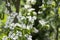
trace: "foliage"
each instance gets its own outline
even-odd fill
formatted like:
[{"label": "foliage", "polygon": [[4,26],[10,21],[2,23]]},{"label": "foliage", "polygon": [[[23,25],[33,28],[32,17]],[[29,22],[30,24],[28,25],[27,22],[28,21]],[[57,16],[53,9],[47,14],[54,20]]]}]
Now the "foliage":
[{"label": "foliage", "polygon": [[0,0],[0,32],[1,36],[0,34],[0,40],[60,40],[60,0]]}]

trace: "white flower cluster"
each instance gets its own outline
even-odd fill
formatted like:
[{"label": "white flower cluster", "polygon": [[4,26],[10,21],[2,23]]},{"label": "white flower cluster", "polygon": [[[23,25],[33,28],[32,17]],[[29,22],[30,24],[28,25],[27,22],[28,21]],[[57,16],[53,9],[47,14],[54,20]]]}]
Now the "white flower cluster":
[{"label": "white flower cluster", "polygon": [[[17,16],[18,20],[20,23],[13,24],[15,23],[13,23],[14,17],[18,14],[16,13],[12,13],[8,18],[5,26],[3,27],[13,29],[17,26],[22,27],[20,28],[27,29],[32,28],[34,21],[35,19],[36,21],[36,16],[31,17],[33,16],[27,16],[25,17],[24,15],[23,17],[21,13]],[[29,22],[33,23],[30,25],[23,24],[25,23],[22,21],[27,19],[28,17]]]},{"label": "white flower cluster", "polygon": [[28,36],[27,39],[28,40],[32,40],[32,36]]},{"label": "white flower cluster", "polygon": [[[28,30],[32,29],[34,21],[36,18],[36,16],[31,17],[33,16],[26,16],[26,17],[21,15],[21,13],[17,16],[19,23],[13,23],[14,17],[18,14],[16,13],[12,13],[8,18],[5,26],[3,27],[6,28],[11,28],[9,29],[14,30],[15,27],[18,26],[23,29],[27,29]],[[21,38],[22,34],[20,31],[17,31],[16,34],[12,32],[9,32],[8,38],[10,38],[14,40],[18,39],[18,36],[20,36]],[[27,17],[30,23],[31,21],[32,24],[27,25],[21,20],[26,20]],[[28,40],[32,40],[30,37],[30,36],[26,39]],[[4,40],[4,38],[2,39]]]},{"label": "white flower cluster", "polygon": [[18,31],[17,30],[16,34],[12,32],[14,31],[10,31],[8,36],[3,36],[2,40],[8,40],[6,39],[11,38],[13,40],[17,40],[19,35],[21,37],[22,36],[22,32]]},{"label": "white flower cluster", "polygon": [[[23,37],[22,34],[22,32],[18,31],[17,30],[16,34],[11,31],[10,32],[8,38],[10,38],[14,40],[17,40],[19,36],[20,37]],[[27,34],[25,34],[24,37],[28,38],[26,39],[28,40],[32,40],[32,36]],[[5,39],[7,39],[6,37]],[[3,37],[3,39],[4,39],[4,38]]]},{"label": "white flower cluster", "polygon": [[32,36],[27,34],[23,35],[28,39],[26,40],[32,40]]},{"label": "white flower cluster", "polygon": [[[21,13],[20,11],[19,14],[15,12],[12,12],[10,15],[9,13],[9,12],[6,8],[5,13],[8,13],[9,15],[8,16],[7,22],[5,24],[4,28],[9,28],[10,32],[9,31],[8,36],[3,36],[2,40],[8,40],[6,39],[11,38],[13,40],[18,40],[19,36],[20,37],[22,38],[23,36],[28,40],[32,40],[32,36],[30,35],[29,34],[31,33],[27,34],[29,33],[23,34],[25,33],[21,31],[26,31],[30,32],[32,28],[33,30],[34,28],[33,32],[36,33],[40,32],[39,31],[39,30],[33,27],[34,23],[34,22],[37,18],[37,14],[34,10],[36,9],[32,8],[32,6],[30,6],[35,4],[37,0],[26,0],[26,5],[25,3],[24,7],[19,8],[21,9]],[[40,18],[39,23],[43,26],[45,26],[47,23],[48,22],[50,21],[44,21],[46,20],[42,18],[44,17],[41,17],[39,18],[40,14],[44,13],[42,12],[46,10],[45,4],[45,0],[42,0],[43,4],[42,2],[42,6],[38,7],[43,9],[42,10],[41,12],[39,9],[38,13],[39,14],[38,17],[39,20]],[[52,5],[53,0],[48,0],[47,3],[48,7],[51,3]],[[14,20],[15,16],[18,20],[18,23],[13,23],[13,22],[15,19]],[[5,5],[9,7],[11,5],[12,6],[9,2]],[[56,12],[56,9],[58,8],[53,8],[54,12]],[[13,32],[17,29],[16,33]],[[18,30],[18,29],[22,29],[23,30]],[[58,4],[59,6],[60,4],[60,3]],[[12,8],[14,9],[13,6]],[[37,38],[36,40],[38,40]],[[17,0],[15,0],[15,1],[16,1]],[[23,12],[23,10],[24,10],[24,11]],[[52,20],[52,19],[51,18],[51,20]],[[1,22],[0,21],[0,23],[1,23]],[[52,25],[52,24],[51,23],[51,25]],[[47,24],[47,26],[48,26],[48,25]],[[15,30],[15,28],[16,28],[16,29]]]},{"label": "white flower cluster", "polygon": [[[11,38],[12,40],[18,40],[19,35],[20,37],[22,37],[22,32],[19,31],[17,29],[16,34],[12,32],[14,31],[15,27],[17,27],[17,26],[20,27],[20,29],[24,30],[24,29],[31,30],[33,28],[34,20],[36,20],[37,17],[36,17],[37,13],[34,11],[35,10],[34,8],[31,8],[31,5],[30,4],[35,4],[36,0],[31,0],[29,1],[29,0],[27,0],[27,2],[28,4],[24,5],[24,11],[26,9],[28,11],[26,16],[23,15],[22,12],[18,14],[19,13],[13,12],[11,14],[10,13],[6,23],[5,24],[4,28],[9,28],[11,31],[9,32],[9,34],[8,34],[8,38]],[[27,40],[32,40],[32,36],[31,35],[29,35],[25,37],[27,38]],[[14,18],[17,17],[18,20],[18,23],[13,23]],[[11,5],[9,3],[7,4],[9,6]],[[34,31],[38,32],[37,30]],[[31,2],[30,4],[28,3]],[[3,40],[4,40],[4,37]],[[31,13],[31,12],[33,12]],[[31,14],[33,14],[31,15]],[[26,22],[28,22],[26,23]],[[8,12],[9,13],[9,12]]]},{"label": "white flower cluster", "polygon": [[27,17],[29,21],[30,22],[34,23],[34,20],[36,20],[36,16],[30,17],[32,16],[27,16]]},{"label": "white flower cluster", "polygon": [[10,28],[15,24],[13,23],[14,17],[18,14],[16,13],[11,13],[11,14],[8,18],[6,23],[4,27],[6,28],[10,27]]},{"label": "white flower cluster", "polygon": [[11,31],[8,36],[8,38],[10,38],[14,40],[17,40],[18,38],[18,36],[14,33]]}]

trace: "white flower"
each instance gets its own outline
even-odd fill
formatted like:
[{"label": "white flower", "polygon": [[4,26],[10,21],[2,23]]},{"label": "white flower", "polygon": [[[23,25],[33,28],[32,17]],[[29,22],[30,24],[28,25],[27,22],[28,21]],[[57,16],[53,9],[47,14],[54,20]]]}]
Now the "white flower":
[{"label": "white flower", "polygon": [[27,40],[32,40],[32,38],[27,38]]},{"label": "white flower", "polygon": [[14,32],[13,34],[9,37],[14,38],[15,34]]},{"label": "white flower", "polygon": [[30,34],[27,38],[27,40],[32,40],[32,36]]},{"label": "white flower", "polygon": [[6,28],[10,27],[12,22],[13,22],[13,17],[9,16],[7,20],[7,22],[6,22],[4,27]]},{"label": "white flower", "polygon": [[12,30],[14,29],[14,26],[12,26],[8,27]]},{"label": "white flower", "polygon": [[26,25],[22,23],[21,25],[23,26],[20,28],[26,29]]},{"label": "white flower", "polygon": [[7,22],[12,23],[12,22],[14,19],[14,17],[8,16]]},{"label": "white flower", "polygon": [[46,8],[41,8],[44,10],[42,11],[46,10]]},{"label": "white flower", "polygon": [[12,11],[11,16],[15,17],[18,13],[14,12],[13,13]]},{"label": "white flower", "polygon": [[39,31],[39,29],[38,31],[35,27],[34,29],[34,33],[38,33]]},{"label": "white flower", "polygon": [[42,19],[43,20],[39,20],[39,22],[43,27],[47,22],[46,21]]},{"label": "white flower", "polygon": [[22,27],[20,28],[26,29],[26,25],[22,23],[21,24],[17,23],[13,26],[17,27],[16,26]]},{"label": "white flower", "polygon": [[13,40],[17,40],[18,38],[18,36],[14,36],[13,39]]},{"label": "white flower", "polygon": [[23,35],[28,39],[26,40],[32,40],[32,36],[27,34]]},{"label": "white flower", "polygon": [[17,26],[21,27],[22,26],[18,23],[17,22],[14,26],[16,27]]},{"label": "white flower", "polygon": [[31,16],[27,16],[27,17],[29,20],[30,22],[32,18]]},{"label": "white flower", "polygon": [[35,21],[37,17],[35,16],[33,16],[33,18]]},{"label": "white flower", "polygon": [[15,32],[14,34],[11,30],[8,36],[10,38],[14,40],[18,39],[18,37],[19,36],[15,35]]},{"label": "white flower", "polygon": [[21,18],[21,20],[26,19],[23,15]]},{"label": "white flower", "polygon": [[24,8],[29,9],[27,8],[31,8],[31,6],[29,5],[24,5]]},{"label": "white flower", "polygon": [[22,36],[22,32],[18,31],[17,30],[16,35],[21,37]]},{"label": "white flower", "polygon": [[27,38],[32,38],[32,36],[27,34],[23,35]]},{"label": "white flower", "polygon": [[36,10],[33,8],[31,8],[27,10],[30,12]]},{"label": "white flower", "polygon": [[12,23],[11,26],[14,26],[16,24]]},{"label": "white flower", "polygon": [[17,16],[18,22],[21,22],[22,18],[23,17],[19,15]]},{"label": "white flower", "polygon": [[13,34],[12,30],[11,32],[10,30],[8,37],[11,38],[12,38],[12,34],[14,35],[16,34]]},{"label": "white flower", "polygon": [[28,21],[33,23],[35,18],[36,17],[27,16],[27,18],[30,20]]},{"label": "white flower", "polygon": [[35,12],[33,12],[33,15],[37,15],[37,13]]},{"label": "white flower", "polygon": [[[44,12],[40,11],[39,10],[38,14],[42,14]],[[45,10],[45,9],[44,8],[44,10]]]},{"label": "white flower", "polygon": [[28,30],[32,28],[32,25],[27,25],[27,28]]},{"label": "white flower", "polygon": [[12,23],[11,23],[9,28],[12,29],[16,28],[15,27],[14,25],[16,24]]},{"label": "white flower", "polygon": [[30,12],[26,14],[28,15],[32,14],[30,13]]}]

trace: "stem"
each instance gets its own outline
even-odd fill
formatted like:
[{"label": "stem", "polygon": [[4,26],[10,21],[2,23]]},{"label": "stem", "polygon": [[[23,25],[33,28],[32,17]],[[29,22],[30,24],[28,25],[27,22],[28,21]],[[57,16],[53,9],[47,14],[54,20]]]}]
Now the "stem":
[{"label": "stem", "polygon": [[[15,6],[16,10],[16,14],[17,12],[19,15],[19,10],[20,4],[20,0],[16,0],[15,4],[13,0],[13,2]],[[18,22],[17,15],[16,15],[13,22],[16,23]]]},{"label": "stem", "polygon": [[20,1],[21,0],[17,0],[15,4],[17,14],[18,13],[19,13]]}]

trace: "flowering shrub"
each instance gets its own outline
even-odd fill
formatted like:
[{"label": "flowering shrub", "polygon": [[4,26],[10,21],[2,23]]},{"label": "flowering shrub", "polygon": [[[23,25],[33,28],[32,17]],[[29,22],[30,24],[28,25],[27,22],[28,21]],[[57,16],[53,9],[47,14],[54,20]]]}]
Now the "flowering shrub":
[{"label": "flowering shrub", "polygon": [[[0,34],[0,40],[56,40],[60,39],[59,35],[60,36],[59,34],[60,32],[60,27],[59,29],[60,23],[60,1],[58,0],[2,0],[4,1],[1,0],[0,9],[0,32],[1,36]],[[2,20],[2,14],[4,16]]]}]

